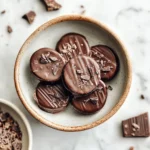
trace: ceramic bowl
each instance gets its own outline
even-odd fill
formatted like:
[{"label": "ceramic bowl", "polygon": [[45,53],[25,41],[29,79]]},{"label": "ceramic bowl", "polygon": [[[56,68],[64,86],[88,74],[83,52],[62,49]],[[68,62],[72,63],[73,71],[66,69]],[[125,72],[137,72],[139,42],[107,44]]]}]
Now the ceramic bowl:
[{"label": "ceramic bowl", "polygon": [[1,99],[0,100],[0,107],[3,112],[8,112],[18,123],[22,132],[23,137],[22,138],[22,150],[32,150],[32,133],[31,128],[28,121],[22,112],[13,104],[7,100]]},{"label": "ceramic bowl", "polygon": [[[35,31],[30,35],[21,48],[16,59],[15,70],[14,78],[17,92],[23,104],[28,111],[37,119],[44,124],[48,126],[59,130],[68,131],[79,131],[89,129],[101,124],[107,120],[115,114],[124,102],[128,94],[130,88],[131,82],[131,66],[128,55],[126,49],[118,37],[105,25],[91,18],[78,15],[69,15],[65,16],[62,16],[47,22],[41,26]],[[109,91],[107,101],[105,105],[102,110],[95,114],[91,115],[82,115],[75,112],[71,105],[64,111],[60,113],[56,114],[52,114],[42,111],[37,105],[33,99],[33,94],[35,90],[38,80],[30,73],[30,69],[29,64],[30,58],[33,53],[40,48],[44,47],[48,47],[55,48],[58,41],[63,35],[70,32],[75,32],[81,34],[85,36],[89,42],[91,46],[99,44],[105,44],[113,48],[119,58],[120,62],[120,69],[118,73],[114,79],[107,83],[113,87],[113,91]]]}]

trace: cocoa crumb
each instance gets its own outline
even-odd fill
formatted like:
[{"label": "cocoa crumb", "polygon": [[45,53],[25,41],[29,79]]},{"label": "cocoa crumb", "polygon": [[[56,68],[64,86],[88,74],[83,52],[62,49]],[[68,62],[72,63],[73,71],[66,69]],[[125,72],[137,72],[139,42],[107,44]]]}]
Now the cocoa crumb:
[{"label": "cocoa crumb", "polygon": [[144,95],[142,93],[140,97],[142,98],[140,99],[145,99]]},{"label": "cocoa crumb", "polygon": [[108,90],[112,91],[113,89],[109,84],[107,87]]},{"label": "cocoa crumb", "polygon": [[84,8],[84,5],[80,5],[80,8]]},{"label": "cocoa crumb", "polygon": [[86,10],[83,10],[83,12],[82,10],[80,14],[83,15],[85,14]]},{"label": "cocoa crumb", "polygon": [[0,14],[5,14],[7,12],[4,10],[0,12],[2,13]]},{"label": "cocoa crumb", "polygon": [[8,24],[7,29],[8,33],[12,33],[13,30],[12,29]]}]

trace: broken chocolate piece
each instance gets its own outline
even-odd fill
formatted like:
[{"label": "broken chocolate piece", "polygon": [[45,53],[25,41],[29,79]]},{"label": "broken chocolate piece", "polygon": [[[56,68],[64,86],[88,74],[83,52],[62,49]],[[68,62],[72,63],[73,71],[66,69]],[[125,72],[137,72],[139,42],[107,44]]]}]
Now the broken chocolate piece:
[{"label": "broken chocolate piece", "polygon": [[47,10],[48,11],[50,11],[59,10],[62,6],[54,0],[42,0],[43,4],[44,3]]},{"label": "broken chocolate piece", "polygon": [[143,113],[145,114],[142,114],[138,116],[122,121],[123,136],[126,137],[149,137],[150,135],[149,126],[149,122],[148,113]]},{"label": "broken chocolate piece", "polygon": [[134,147],[133,146],[129,148],[131,149],[128,150],[134,150]]},{"label": "broken chocolate piece", "polygon": [[25,14],[22,18],[28,21],[29,24],[33,23],[34,19],[35,19],[36,13],[33,11],[29,11],[29,12]]},{"label": "broken chocolate piece", "polygon": [[8,33],[12,33],[13,30],[12,29],[10,26],[7,26],[7,29]]},{"label": "broken chocolate piece", "polygon": [[107,87],[108,90],[112,91],[113,89],[109,84]]}]

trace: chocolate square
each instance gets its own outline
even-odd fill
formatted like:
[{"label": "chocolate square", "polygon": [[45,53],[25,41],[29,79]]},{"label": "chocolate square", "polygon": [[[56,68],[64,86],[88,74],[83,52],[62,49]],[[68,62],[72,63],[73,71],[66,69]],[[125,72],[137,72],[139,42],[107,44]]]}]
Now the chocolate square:
[{"label": "chocolate square", "polygon": [[138,116],[131,118],[130,118],[126,120],[122,121],[122,125],[123,135],[125,137],[149,137],[150,135],[149,126],[149,122],[148,113],[143,113],[145,114],[142,114]]},{"label": "chocolate square", "polygon": [[42,0],[43,4],[44,3],[47,10],[47,11],[51,11],[60,9],[62,6],[54,0]]}]

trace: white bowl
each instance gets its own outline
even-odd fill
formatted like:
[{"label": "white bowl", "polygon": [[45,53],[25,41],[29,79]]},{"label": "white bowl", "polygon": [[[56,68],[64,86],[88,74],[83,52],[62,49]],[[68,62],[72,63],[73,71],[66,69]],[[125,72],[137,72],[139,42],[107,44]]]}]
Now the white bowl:
[{"label": "white bowl", "polygon": [[22,132],[23,137],[22,138],[22,150],[32,150],[32,133],[30,125],[28,121],[24,115],[15,105],[8,101],[3,99],[0,99],[0,108],[1,108],[3,112],[8,112],[18,123]]},{"label": "white bowl", "polygon": [[[131,70],[131,66],[128,55],[124,46],[118,37],[105,25],[91,18],[78,15],[70,15],[66,16],[63,16],[49,21],[41,26],[34,32],[29,37],[25,42],[21,48],[17,57],[15,67],[15,74],[14,78],[17,92],[22,102],[28,111],[37,119],[44,124],[53,128],[65,131],[79,131],[88,129],[96,126],[104,122],[114,115],[124,102],[129,91],[131,83],[132,76]],[[61,37],[65,34],[70,32],[75,32],[81,34],[85,36],[89,42],[91,46],[99,44],[104,44],[112,47],[117,54],[119,58],[120,62],[120,69],[118,73],[114,79],[107,83],[113,87],[113,91],[108,92],[108,97],[105,105],[102,110],[95,114],[91,115],[80,115],[74,111],[74,110],[70,104],[66,110],[60,113],[56,114],[51,114],[39,109],[33,98],[33,94],[37,85],[38,81],[35,77],[31,74],[29,64],[31,55],[40,48],[44,47],[48,47],[55,48],[56,44]]]}]

